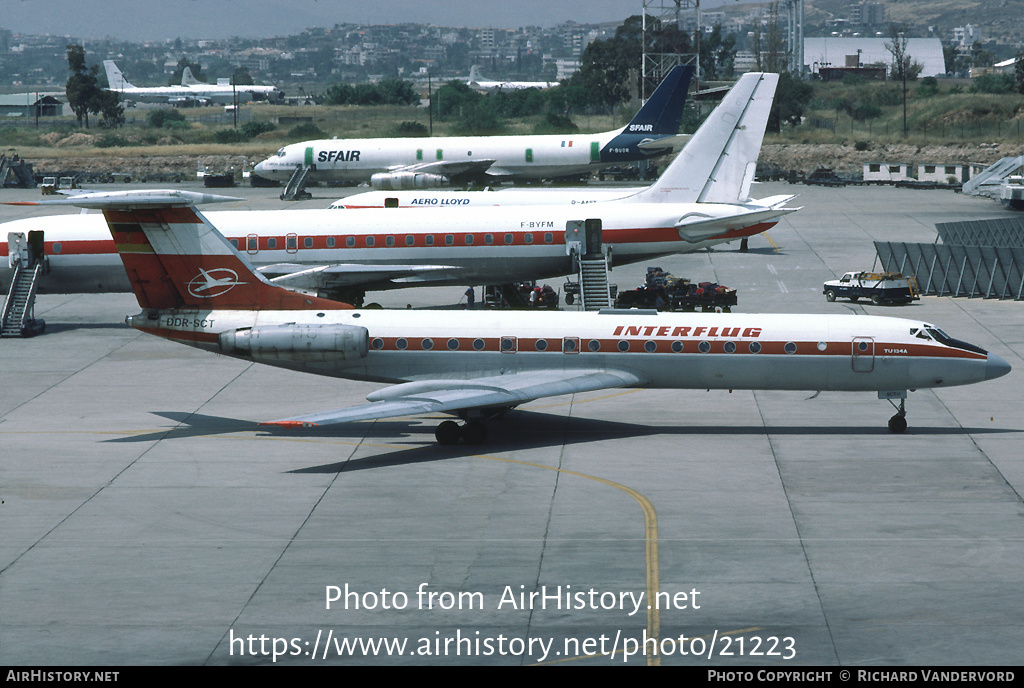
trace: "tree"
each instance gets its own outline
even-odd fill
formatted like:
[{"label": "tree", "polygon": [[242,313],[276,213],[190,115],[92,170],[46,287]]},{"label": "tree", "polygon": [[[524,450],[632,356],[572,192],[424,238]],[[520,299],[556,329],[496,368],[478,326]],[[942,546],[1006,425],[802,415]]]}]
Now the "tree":
[{"label": "tree", "polygon": [[1017,91],[1022,94],[1024,94],[1024,50],[1021,51],[1016,54],[1015,71],[1015,79]]},{"label": "tree", "polygon": [[84,124],[85,128],[89,128],[89,113],[102,113],[101,125],[111,127],[121,126],[124,122],[123,106],[119,103],[117,94],[100,88],[98,82],[99,68],[97,64],[87,68],[84,47],[76,44],[67,44],[66,49],[70,75],[66,84],[66,95],[70,106],[75,113],[80,126]]},{"label": "tree", "polygon": [[781,72],[767,126],[768,131],[777,133],[781,131],[781,124],[785,123],[794,126],[799,125],[803,117],[803,113],[813,94],[813,88],[810,84],[799,79],[787,72]]},{"label": "tree", "polygon": [[232,83],[235,85],[253,85],[254,81],[247,67],[243,66],[239,66],[235,70],[232,76]]},{"label": "tree", "polygon": [[903,136],[907,137],[907,89],[906,84],[908,80],[914,80],[923,68],[920,64],[913,61],[907,49],[908,42],[907,31],[907,25],[892,23],[889,27],[890,40],[885,45],[886,49],[892,56],[892,66],[890,75],[892,79],[901,81],[902,85],[903,113]]},{"label": "tree", "polygon": [[721,25],[715,25],[710,34],[704,37],[701,44],[701,52],[700,61],[702,78],[706,80],[715,80],[720,78],[732,76],[734,58],[737,52],[735,48],[736,38],[731,34],[723,37]]}]

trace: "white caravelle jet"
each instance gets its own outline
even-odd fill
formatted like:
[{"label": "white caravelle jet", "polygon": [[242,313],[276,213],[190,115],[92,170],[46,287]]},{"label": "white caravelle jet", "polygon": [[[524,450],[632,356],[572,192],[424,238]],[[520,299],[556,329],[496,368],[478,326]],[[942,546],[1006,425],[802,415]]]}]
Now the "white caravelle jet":
[{"label": "white caravelle jet", "polygon": [[[831,391],[874,391],[898,408],[888,425],[892,432],[904,432],[906,391],[969,384],[1003,376],[1011,369],[1003,359],[974,345],[953,339],[935,325],[915,320],[863,315],[665,313],[610,309],[600,312],[520,312],[355,310],[349,305],[289,291],[268,281],[191,204],[222,199],[183,191],[86,194],[71,200],[78,205],[102,209],[142,310],[125,320],[131,327],[188,345],[253,362],[334,377],[392,383],[366,397],[371,403],[272,421],[271,426],[312,426],[440,412],[455,413],[466,422],[443,421],[434,433],[441,444],[484,442],[487,432],[485,422],[533,399],[611,388],[756,389]],[[197,282],[217,288],[196,290]]]},{"label": "white caravelle jet", "polygon": [[[332,209],[210,212],[208,217],[265,275],[279,284],[360,305],[366,291],[418,286],[501,284],[558,277],[573,272],[574,251],[579,256],[578,226],[597,232],[611,266],[640,262],[664,255],[691,252],[763,232],[796,208],[785,207],[792,195],[753,200],[749,193],[777,79],[775,74],[745,74],[654,185],[623,200],[579,206],[555,200],[548,204],[502,208],[452,206],[427,212],[413,208],[341,212]],[[0,251],[8,251],[10,267],[20,259],[15,252],[35,244],[37,255],[45,255],[49,272],[41,278],[40,292],[128,291],[130,285],[101,216],[80,214],[25,218],[0,225]],[[12,268],[0,269],[0,280],[11,278]]]},{"label": "white caravelle jet", "polygon": [[263,178],[287,181],[298,171],[308,170],[308,181],[346,182],[367,182],[379,189],[417,188],[469,184],[483,185],[496,181],[512,179],[546,179],[575,176],[617,164],[644,160],[670,151],[687,139],[678,133],[693,67],[680,65],[672,70],[630,122],[621,129],[595,134],[537,135],[418,138],[329,139],[300,142],[283,147],[273,156],[257,164],[254,171]]},{"label": "white caravelle jet", "polygon": [[117,92],[122,100],[151,103],[184,104],[201,104],[214,103],[227,104],[252,100],[267,100],[276,101],[281,99],[282,93],[274,86],[250,85],[232,85],[230,79],[222,78],[215,84],[210,84],[196,80],[188,66],[183,72],[181,86],[137,87],[128,82],[114,62],[106,59],[103,63],[107,77],[109,90]]}]

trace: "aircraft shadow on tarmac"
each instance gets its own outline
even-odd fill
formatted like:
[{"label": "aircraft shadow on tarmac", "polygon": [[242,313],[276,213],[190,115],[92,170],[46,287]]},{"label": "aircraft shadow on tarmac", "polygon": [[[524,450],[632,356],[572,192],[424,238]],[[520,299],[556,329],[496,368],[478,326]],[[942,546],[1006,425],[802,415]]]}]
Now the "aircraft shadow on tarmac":
[{"label": "aircraft shadow on tarmac", "polygon": [[[336,473],[445,460],[511,450],[519,451],[585,443],[660,435],[677,436],[715,435],[724,437],[733,436],[785,435],[790,436],[877,436],[890,434],[883,423],[853,426],[728,426],[708,425],[674,426],[638,424],[601,419],[575,418],[526,410],[512,411],[507,421],[500,419],[488,423],[489,433],[487,442],[482,445],[439,446],[434,439],[435,422],[422,422],[424,417],[343,424],[316,428],[279,428],[231,418],[175,412],[153,412],[180,425],[165,430],[107,440],[111,443],[132,443],[256,432],[256,438],[346,440],[371,446],[376,442],[412,442],[377,456],[340,461],[293,470],[288,473]],[[1019,432],[1012,428],[932,427],[910,426],[905,435],[952,436]]]}]

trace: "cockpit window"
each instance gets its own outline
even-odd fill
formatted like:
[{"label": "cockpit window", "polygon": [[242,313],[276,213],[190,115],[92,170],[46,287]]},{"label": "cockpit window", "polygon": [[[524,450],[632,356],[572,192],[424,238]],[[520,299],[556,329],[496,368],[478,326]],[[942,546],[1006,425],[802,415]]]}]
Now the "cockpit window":
[{"label": "cockpit window", "polygon": [[910,332],[911,336],[912,336],[926,340],[931,340],[931,336],[927,332],[925,328],[910,328]]},{"label": "cockpit window", "polygon": [[943,345],[987,355],[987,351],[976,346],[959,340],[953,339],[939,328],[926,325],[925,329],[930,337]]},{"label": "cockpit window", "polygon": [[277,151],[276,156],[279,157],[284,157],[285,155],[285,150],[286,149],[282,148]]}]

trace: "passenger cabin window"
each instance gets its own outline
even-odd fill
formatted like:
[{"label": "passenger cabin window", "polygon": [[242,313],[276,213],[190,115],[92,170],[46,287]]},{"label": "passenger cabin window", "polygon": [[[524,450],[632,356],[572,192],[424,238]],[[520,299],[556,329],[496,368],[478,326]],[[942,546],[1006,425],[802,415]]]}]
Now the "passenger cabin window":
[{"label": "passenger cabin window", "polygon": [[313,238],[311,237],[308,237],[304,238],[304,244],[305,248],[312,248],[313,246]]}]

